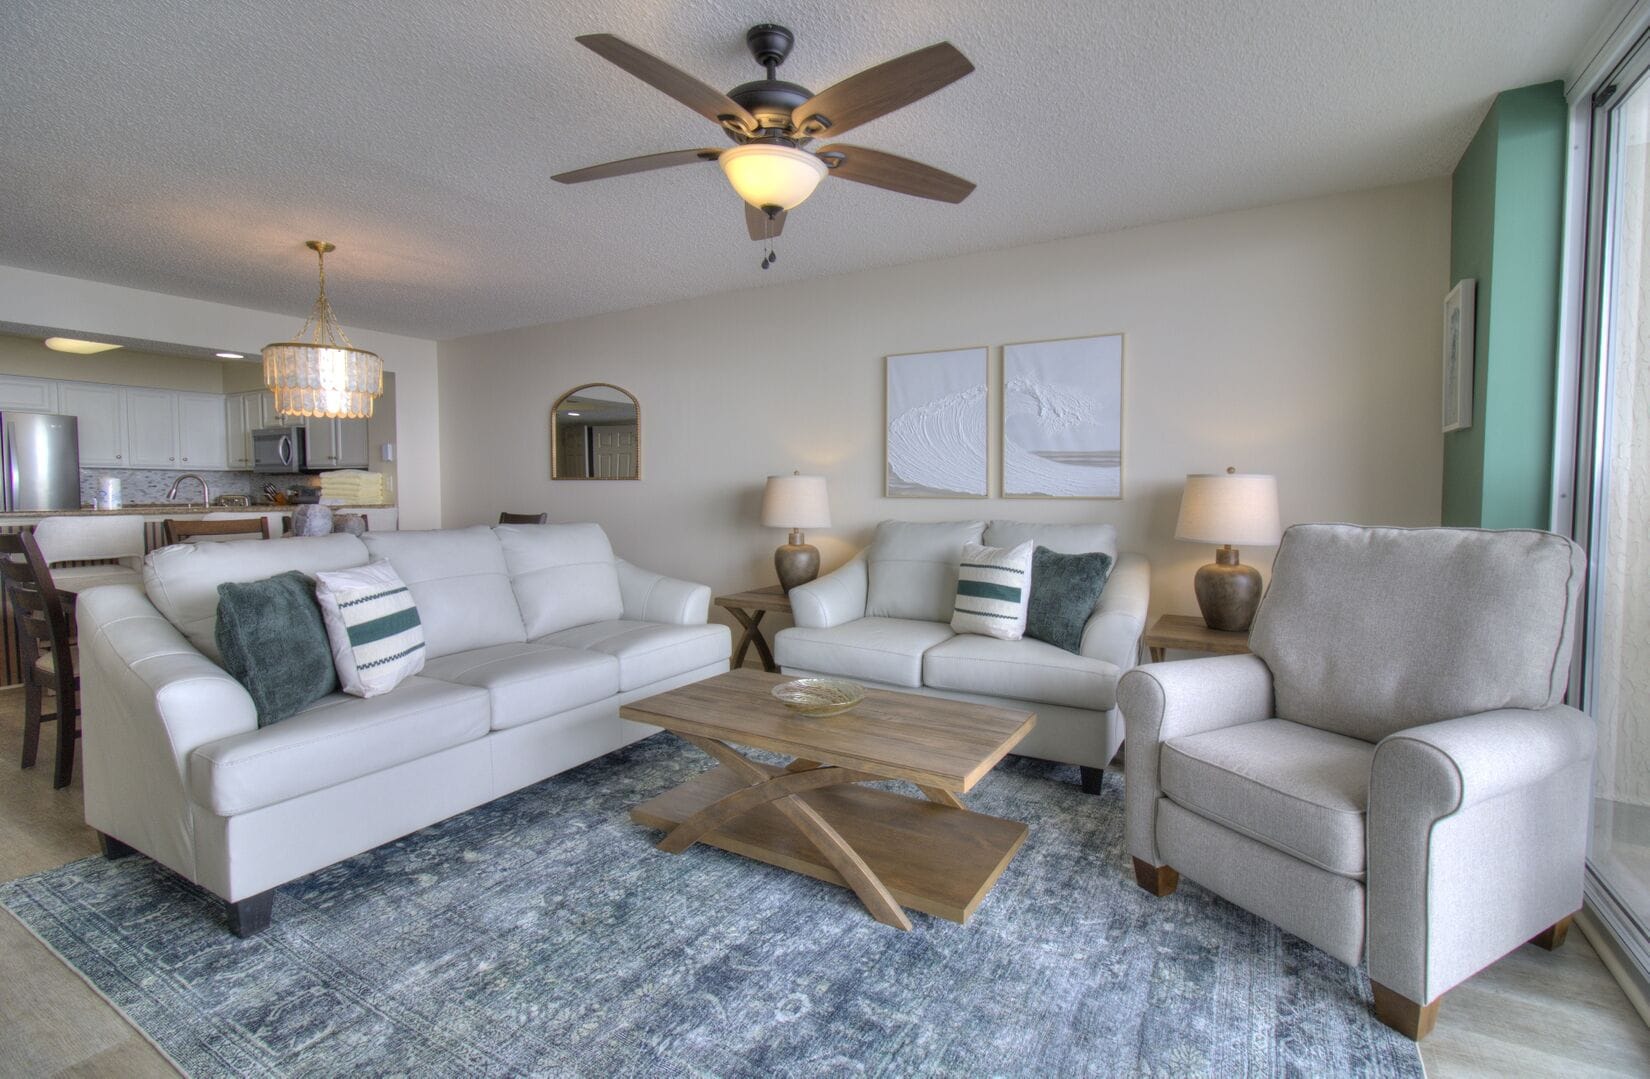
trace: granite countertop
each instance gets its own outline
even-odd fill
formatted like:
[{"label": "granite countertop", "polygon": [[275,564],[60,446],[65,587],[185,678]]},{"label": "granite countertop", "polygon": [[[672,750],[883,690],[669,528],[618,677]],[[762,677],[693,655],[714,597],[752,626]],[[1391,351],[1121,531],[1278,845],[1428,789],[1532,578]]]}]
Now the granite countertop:
[{"label": "granite countertop", "polygon": [[[245,507],[216,505],[205,507],[198,503],[138,503],[127,505],[118,510],[98,510],[86,505],[74,510],[18,511],[0,513],[0,520],[33,519],[56,516],[89,516],[138,515],[152,517],[182,517],[201,516],[207,513],[256,513],[289,512],[299,507],[292,504],[254,503]],[[368,510],[396,509],[395,503],[359,505],[335,505],[328,507],[337,513],[347,513]]]}]

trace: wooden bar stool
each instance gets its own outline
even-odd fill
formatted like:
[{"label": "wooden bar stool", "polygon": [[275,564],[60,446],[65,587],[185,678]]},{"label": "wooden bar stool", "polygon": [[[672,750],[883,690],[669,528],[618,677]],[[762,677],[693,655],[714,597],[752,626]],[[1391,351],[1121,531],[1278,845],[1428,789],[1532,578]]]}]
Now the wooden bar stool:
[{"label": "wooden bar stool", "polygon": [[498,523],[502,525],[513,524],[545,524],[547,520],[547,513],[531,514],[522,514],[506,512],[500,512]]},{"label": "wooden bar stool", "polygon": [[[57,745],[53,786],[60,789],[68,785],[72,777],[79,726],[77,651],[71,643],[67,615],[45,561],[31,533],[25,532],[0,535],[0,580],[17,626],[25,700],[25,724],[21,766],[27,768],[35,765],[42,722],[56,721]],[[43,696],[48,691],[54,695],[54,712],[43,712]]]},{"label": "wooden bar stool", "polygon": [[268,519],[264,517],[249,518],[224,520],[182,519],[165,519],[164,524],[164,538],[167,545],[177,544],[199,538],[211,540],[253,538],[269,539]]}]

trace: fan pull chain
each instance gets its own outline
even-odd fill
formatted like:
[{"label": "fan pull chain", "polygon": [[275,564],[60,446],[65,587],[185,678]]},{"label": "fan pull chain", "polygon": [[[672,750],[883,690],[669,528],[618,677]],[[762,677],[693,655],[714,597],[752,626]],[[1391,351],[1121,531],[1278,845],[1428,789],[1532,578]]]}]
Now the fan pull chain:
[{"label": "fan pull chain", "polygon": [[773,217],[765,214],[764,223],[764,239],[768,249],[766,254],[760,264],[763,270],[768,269],[773,263],[777,262],[777,254],[773,246],[773,238],[771,233]]}]

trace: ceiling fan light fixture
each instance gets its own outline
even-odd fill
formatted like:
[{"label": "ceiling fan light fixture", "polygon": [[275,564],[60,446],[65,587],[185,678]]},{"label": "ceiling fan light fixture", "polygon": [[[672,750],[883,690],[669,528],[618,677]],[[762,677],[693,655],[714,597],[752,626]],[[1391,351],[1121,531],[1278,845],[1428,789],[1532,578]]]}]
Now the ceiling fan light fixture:
[{"label": "ceiling fan light fixture", "polygon": [[827,165],[814,155],[796,148],[772,143],[754,143],[740,146],[723,152],[717,159],[730,184],[745,202],[765,211],[772,207],[788,212],[809,197],[828,172]]}]

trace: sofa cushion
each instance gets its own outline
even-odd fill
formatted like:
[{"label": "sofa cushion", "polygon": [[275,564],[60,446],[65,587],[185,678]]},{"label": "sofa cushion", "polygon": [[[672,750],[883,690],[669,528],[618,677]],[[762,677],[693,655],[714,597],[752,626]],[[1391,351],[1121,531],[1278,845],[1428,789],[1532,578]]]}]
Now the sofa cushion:
[{"label": "sofa cushion", "polygon": [[336,785],[482,737],[488,732],[488,694],[480,689],[415,676],[387,695],[371,698],[332,694],[284,722],[199,746],[188,757],[188,776],[192,799],[220,816],[233,816]]},{"label": "sofa cushion", "polygon": [[228,582],[247,582],[265,579],[287,570],[297,570],[312,578],[316,571],[340,569],[367,564],[370,555],[360,539],[346,534],[328,536],[165,546],[147,554],[144,561],[143,584],[150,601],[197,649],[218,663],[222,658],[215,641],[219,585]]},{"label": "sofa cushion", "polygon": [[867,554],[868,584],[866,611],[867,616],[949,623],[958,581],[958,568],[964,543],[980,543],[984,524],[980,521],[920,523],[915,522],[885,521],[880,524]]},{"label": "sofa cushion", "polygon": [[726,626],[719,625],[677,625],[624,620],[609,620],[560,631],[540,638],[537,643],[587,650],[612,657],[618,663],[618,691],[629,691],[712,664],[730,662],[731,636]]},{"label": "sofa cushion", "polygon": [[1046,524],[1042,523],[994,520],[987,525],[982,542],[991,546],[1006,547],[1029,541],[1061,554],[1107,553],[1115,561],[1118,555],[1116,528],[1109,524]]},{"label": "sofa cushion", "polygon": [[1018,640],[1024,635],[1029,600],[1033,545],[1029,541],[1011,548],[998,548],[977,544],[965,544],[959,569],[959,581],[950,625],[955,632],[977,634],[1007,640]]},{"label": "sofa cushion", "polygon": [[620,618],[624,610],[614,554],[605,532],[597,524],[548,524],[544,525],[507,525],[495,527],[528,638],[536,638],[570,627]]},{"label": "sofa cushion", "polygon": [[374,557],[387,559],[410,589],[424,627],[427,659],[499,644],[523,642],[526,636],[499,540],[490,527],[430,531],[369,532],[362,540]]},{"label": "sofa cushion", "polygon": [[1029,638],[1011,641],[971,635],[960,635],[929,648],[922,660],[922,684],[934,688],[1102,711],[1115,707],[1119,669],[1110,662],[1074,655],[1050,644]]},{"label": "sofa cushion", "polygon": [[1278,718],[1168,740],[1160,749],[1159,784],[1165,794],[1184,808],[1325,870],[1350,877],[1361,877],[1365,870],[1365,815],[1375,746],[1364,741]]},{"label": "sofa cushion", "polygon": [[955,637],[949,626],[942,622],[882,617],[867,617],[829,628],[793,627],[780,631],[775,637],[775,659],[782,668],[864,679],[890,685],[918,687],[922,684],[924,652]]},{"label": "sofa cushion", "polygon": [[1102,551],[1069,555],[1038,546],[1032,560],[1032,579],[1025,635],[1054,645],[1074,654],[1080,652],[1086,624],[1096,609],[1113,567],[1113,559]]},{"label": "sofa cushion", "polygon": [[1577,545],[1555,534],[1530,530],[1364,528],[1346,525],[1297,525],[1285,532],[1274,564],[1271,583],[1253,624],[1249,645],[1273,672],[1278,716],[1373,742],[1409,727],[1502,708],[1544,709],[1560,702],[1566,685],[1579,589],[1585,574],[1585,556]]},{"label": "sofa cushion", "polygon": [[226,670],[245,687],[256,707],[258,727],[280,722],[339,689],[339,681],[313,582],[301,572],[288,571],[258,582],[227,582],[219,586],[220,601],[215,638]]},{"label": "sofa cushion", "polygon": [[513,643],[456,653],[426,662],[424,677],[485,689],[489,694],[492,730],[504,730],[612,696],[619,692],[619,666],[613,657],[598,653],[536,643]]}]

